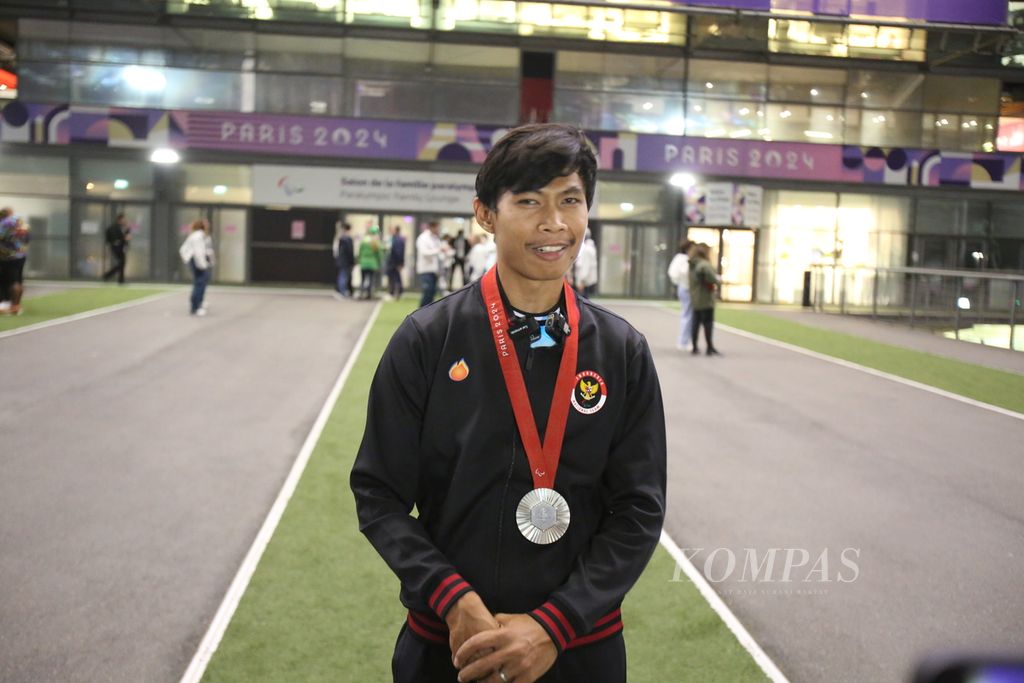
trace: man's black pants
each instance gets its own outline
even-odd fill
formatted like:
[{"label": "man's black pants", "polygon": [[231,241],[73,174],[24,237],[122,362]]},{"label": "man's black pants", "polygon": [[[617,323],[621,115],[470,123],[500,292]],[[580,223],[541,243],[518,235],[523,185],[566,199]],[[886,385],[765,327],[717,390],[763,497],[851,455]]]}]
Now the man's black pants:
[{"label": "man's black pants", "polygon": [[103,280],[109,280],[113,275],[117,274],[118,278],[118,282],[123,284],[125,280],[124,274],[126,262],[126,252],[123,250],[111,249],[113,264],[111,268],[103,274]]},{"label": "man's black pants", "polygon": [[[539,679],[539,683],[624,683],[626,679],[626,655],[623,637],[621,632],[598,642],[567,650],[560,655],[550,670]],[[411,633],[407,625],[403,625],[397,640],[392,662],[393,679],[395,683],[456,683],[457,671],[451,663],[451,653],[448,647],[429,643]]]}]

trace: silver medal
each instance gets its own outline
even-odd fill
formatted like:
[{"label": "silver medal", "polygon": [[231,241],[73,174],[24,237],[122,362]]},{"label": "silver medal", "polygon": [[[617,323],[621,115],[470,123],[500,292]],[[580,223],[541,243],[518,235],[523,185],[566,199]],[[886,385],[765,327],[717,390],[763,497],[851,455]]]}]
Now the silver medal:
[{"label": "silver medal", "polygon": [[560,539],[568,529],[570,522],[570,508],[562,495],[550,488],[539,488],[529,491],[519,502],[516,513],[516,518],[519,529],[526,539],[537,544],[550,544]]}]

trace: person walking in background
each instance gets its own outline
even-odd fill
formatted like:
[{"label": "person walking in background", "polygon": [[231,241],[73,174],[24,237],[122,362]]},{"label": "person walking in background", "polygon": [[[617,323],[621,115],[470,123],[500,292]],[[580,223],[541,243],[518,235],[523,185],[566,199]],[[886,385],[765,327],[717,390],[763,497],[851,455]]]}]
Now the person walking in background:
[{"label": "person walking in background", "polygon": [[707,356],[720,355],[713,345],[713,334],[715,295],[720,279],[709,261],[710,247],[704,243],[692,245],[689,255],[689,286],[693,312],[693,322],[691,330],[692,354],[699,354],[698,342],[699,330],[703,324]]},{"label": "person walking in background", "polygon": [[582,244],[573,269],[574,281],[577,291],[588,297],[592,296],[596,291],[598,280],[598,255],[596,245],[592,237],[589,227],[585,234],[585,238]]},{"label": "person walking in background", "polygon": [[373,298],[373,294],[377,284],[377,279],[382,263],[382,248],[379,236],[379,227],[371,226],[366,236],[360,241],[358,253],[358,261],[361,272],[361,298],[369,300]]},{"label": "person walking in background", "polygon": [[179,254],[183,263],[188,266],[193,276],[193,287],[190,300],[190,314],[196,316],[207,316],[207,310],[204,305],[205,292],[211,277],[215,258],[212,238],[209,233],[210,227],[205,219],[199,219],[192,223],[190,233],[179,249]]},{"label": "person walking in background", "polygon": [[431,220],[416,239],[416,269],[422,291],[420,307],[430,304],[434,299],[437,289],[438,279],[440,272],[441,241],[438,235],[439,229],[439,223]]},{"label": "person walking in background", "polygon": [[401,226],[393,226],[391,243],[387,261],[387,271],[389,295],[395,300],[399,300],[404,290],[402,278],[402,272],[405,261],[405,239],[401,232]]},{"label": "person walking in background", "polygon": [[691,346],[691,333],[693,313],[689,285],[689,261],[688,252],[692,244],[690,240],[684,238],[680,243],[677,252],[670,263],[668,269],[668,277],[676,288],[681,307],[679,336],[677,342],[677,349],[683,350]]},{"label": "person walking in background", "polygon": [[458,269],[461,275],[461,286],[468,284],[466,269],[466,261],[469,249],[469,245],[463,230],[459,230],[450,243],[454,252],[452,256],[453,261],[452,266],[448,273],[448,290],[453,291],[453,281],[455,270]]},{"label": "person walking in background", "polygon": [[454,260],[454,249],[452,245],[452,237],[446,234],[441,240],[440,244],[439,267],[439,280],[438,285],[439,293],[442,298],[452,291],[450,286],[453,278]]},{"label": "person walking in background", "polygon": [[23,273],[29,247],[29,226],[19,217],[12,214],[8,208],[3,210],[8,213],[0,221],[0,314],[22,315],[21,299],[23,292]]},{"label": "person walking in background", "polygon": [[126,255],[131,239],[131,229],[128,225],[124,213],[118,213],[114,222],[105,230],[105,242],[111,252],[112,266],[102,275],[105,282],[116,274],[118,283],[124,284],[125,280]]},{"label": "person walking in background", "polygon": [[336,289],[338,295],[345,298],[352,297],[352,273],[355,263],[354,245],[351,235],[351,225],[347,223],[342,223],[337,231],[333,245],[333,253],[337,270]]}]

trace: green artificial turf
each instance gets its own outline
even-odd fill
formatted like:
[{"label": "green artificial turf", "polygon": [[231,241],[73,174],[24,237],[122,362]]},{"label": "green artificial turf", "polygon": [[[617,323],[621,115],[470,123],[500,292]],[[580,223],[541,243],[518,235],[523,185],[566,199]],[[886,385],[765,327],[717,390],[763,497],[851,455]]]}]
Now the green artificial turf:
[{"label": "green artificial turf", "polygon": [[1024,375],[1012,373],[869,340],[863,338],[804,325],[747,309],[740,309],[723,306],[716,309],[716,322],[828,355],[1017,412],[1024,412]]},{"label": "green artificial turf", "polygon": [[[348,475],[362,434],[369,385],[378,360],[395,327],[412,308],[412,302],[384,305],[312,455],[301,480],[203,679],[206,683],[270,681],[351,681],[382,682],[390,680],[390,663],[394,642],[405,616],[398,600],[398,581],[358,530],[353,499],[348,486]],[[661,547],[624,606],[630,675],[633,681],[714,682],[762,681],[766,678],[688,580],[675,581],[674,561]]]},{"label": "green artificial turf", "polygon": [[26,297],[22,301],[22,314],[17,316],[0,315],[0,332],[123,303],[158,294],[167,290],[154,288],[96,287],[78,288],[31,297],[31,283],[26,283]]}]

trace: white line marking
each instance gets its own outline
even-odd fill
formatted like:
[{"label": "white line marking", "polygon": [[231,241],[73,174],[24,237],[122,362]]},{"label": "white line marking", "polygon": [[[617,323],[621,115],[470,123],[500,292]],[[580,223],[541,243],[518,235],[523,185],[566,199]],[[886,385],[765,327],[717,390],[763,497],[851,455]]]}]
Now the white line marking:
[{"label": "white line marking", "polygon": [[660,542],[691,580],[704,598],[771,681],[775,683],[788,683],[788,679],[763,650],[706,580],[667,533],[663,529]]},{"label": "white line marking", "polygon": [[157,294],[122,303],[83,312],[13,329],[5,332],[0,332],[0,339],[81,320],[145,304],[174,294],[177,292],[163,292]]},{"label": "white line marking", "polygon": [[957,394],[915,381],[804,348],[769,338],[725,325],[716,324],[715,327],[725,330],[734,334],[818,359],[824,361],[908,386],[1005,416],[1024,421],[1024,413],[1017,412]]},{"label": "white line marking", "polygon": [[[1005,416],[1024,421],[1024,414],[967,397],[912,380],[801,347],[722,324],[716,322],[715,327],[737,335],[794,352],[901,384]],[[677,317],[677,312],[664,307],[650,304],[643,304]],[[906,347],[897,346],[880,342],[873,342],[883,345],[929,355],[925,352]],[[939,357],[946,360],[971,364],[967,361]],[[1002,373],[1008,371],[995,370]]]},{"label": "white line marking", "polygon": [[251,547],[243,561],[188,668],[181,679],[181,683],[198,683],[220,643],[257,566],[292,496],[346,381],[377,318],[382,304],[378,302],[350,354],[305,441],[280,491]]}]

